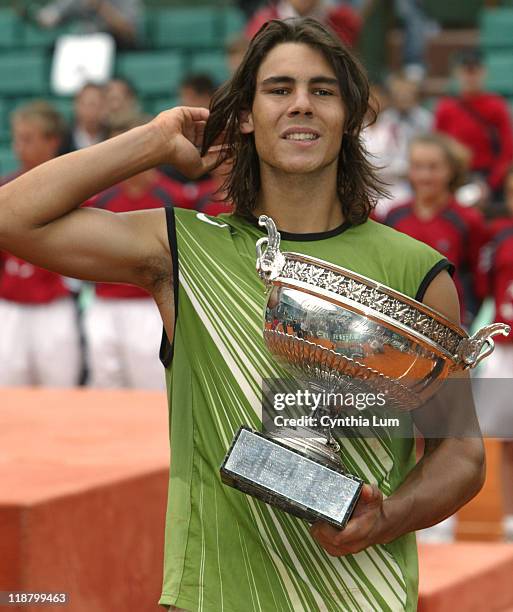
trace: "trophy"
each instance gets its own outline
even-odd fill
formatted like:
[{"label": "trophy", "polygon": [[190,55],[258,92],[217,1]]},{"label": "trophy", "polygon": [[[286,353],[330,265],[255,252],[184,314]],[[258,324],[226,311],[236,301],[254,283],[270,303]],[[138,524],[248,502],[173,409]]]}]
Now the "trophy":
[{"label": "trophy", "polygon": [[[380,283],[349,270],[303,254],[280,251],[280,235],[272,219],[264,215],[259,217],[259,224],[266,227],[268,235],[256,241],[257,271],[268,291],[262,337],[271,354],[294,377],[308,381],[314,388],[331,392],[356,388],[383,394],[394,410],[409,411],[421,406],[436,393],[450,373],[474,367],[494,351],[493,335],[508,335],[510,327],[500,323],[488,325],[470,337],[465,330],[429,307]],[[363,484],[362,480],[346,471],[339,454],[340,448],[329,427],[298,427],[267,435],[243,425],[236,434],[220,469],[221,477],[224,483],[309,522],[321,520],[340,528],[345,526],[358,500]]]}]

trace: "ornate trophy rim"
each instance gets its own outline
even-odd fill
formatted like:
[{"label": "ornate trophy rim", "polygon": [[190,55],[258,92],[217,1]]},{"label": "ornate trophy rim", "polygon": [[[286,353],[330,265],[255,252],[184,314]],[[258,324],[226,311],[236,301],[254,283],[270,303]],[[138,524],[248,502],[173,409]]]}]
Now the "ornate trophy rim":
[{"label": "ornate trophy rim", "polygon": [[[469,334],[462,328],[452,322],[436,310],[410,297],[369,278],[347,269],[316,258],[293,252],[283,252],[285,264],[280,275],[273,280],[273,284],[299,290],[352,310],[386,326],[390,329],[399,329],[417,342],[423,343],[445,357],[453,358],[461,341],[469,338]],[[349,278],[360,287],[350,286],[341,294],[319,284],[315,285],[285,273],[289,264],[295,262],[311,265],[339,276],[342,285],[342,279]],[[382,309],[376,308],[374,305],[379,294],[388,298]],[[401,319],[408,314],[412,320],[413,325],[418,325],[418,329]],[[370,289],[370,294],[365,292],[366,288]]]},{"label": "ornate trophy rim", "polygon": [[497,323],[486,326],[471,336],[459,325],[451,321],[439,311],[384,284],[338,265],[310,256],[293,252],[281,253],[280,248],[281,238],[273,219],[261,214],[258,225],[267,227],[268,236],[258,239],[256,246],[257,262],[257,272],[267,286],[286,286],[294,288],[345,307],[352,306],[354,311],[367,317],[374,315],[374,320],[407,334],[424,347],[433,350],[451,361],[453,369],[471,369],[494,351],[493,335],[501,334],[507,336],[511,330],[508,325]]}]

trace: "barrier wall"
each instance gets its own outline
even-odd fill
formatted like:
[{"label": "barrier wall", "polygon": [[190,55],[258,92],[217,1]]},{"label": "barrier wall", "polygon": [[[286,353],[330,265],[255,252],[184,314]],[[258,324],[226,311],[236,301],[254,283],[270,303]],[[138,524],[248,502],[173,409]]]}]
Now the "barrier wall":
[{"label": "barrier wall", "polygon": [[[133,391],[2,389],[0,393],[0,590],[69,592],[70,598],[68,606],[29,606],[4,608],[26,612],[157,612],[162,576],[163,537],[168,477],[168,422],[165,396],[161,393]],[[419,611],[424,612],[503,610],[513,607],[513,545],[458,543],[453,545],[425,545],[420,548],[420,588]],[[475,526],[481,516],[488,525],[495,520],[497,487],[490,475],[486,489],[464,512],[465,520]],[[494,459],[488,470],[493,470],[497,455],[496,443],[487,441]]]}]

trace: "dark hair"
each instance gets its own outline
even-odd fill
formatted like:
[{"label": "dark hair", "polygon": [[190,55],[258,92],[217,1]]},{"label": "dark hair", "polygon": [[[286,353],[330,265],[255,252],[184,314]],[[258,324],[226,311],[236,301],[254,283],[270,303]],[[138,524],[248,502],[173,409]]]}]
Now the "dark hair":
[{"label": "dark hair", "polygon": [[79,99],[84,93],[85,92],[89,90],[96,90],[100,92],[104,92],[104,85],[97,83],[93,81],[89,81],[91,82],[87,82],[76,92],[75,96],[75,100]]},{"label": "dark hair", "polygon": [[354,224],[362,223],[367,219],[377,199],[387,195],[383,184],[376,174],[376,170],[368,159],[360,135],[366,117],[370,116],[370,124],[376,119],[376,112],[369,107],[369,84],[363,68],[358,61],[336,36],[324,26],[309,17],[283,21],[273,20],[266,23],[253,38],[241,64],[230,80],[221,86],[213,96],[210,106],[210,116],[206,126],[202,154],[224,133],[224,147],[220,162],[230,161],[232,167],[223,187],[226,193],[226,200],[233,203],[235,214],[248,218],[252,216],[260,186],[260,175],[259,162],[253,134],[246,135],[241,133],[239,123],[242,112],[252,108],[255,93],[257,72],[266,55],[277,45],[290,42],[306,44],[320,51],[332,66],[338,81],[345,110],[346,122],[338,160],[337,189],[345,219]]},{"label": "dark hair", "polygon": [[212,96],[216,90],[216,86],[214,82],[210,76],[206,74],[191,74],[184,78],[180,84],[180,88],[189,88],[193,90],[196,94],[201,95],[207,95]]}]

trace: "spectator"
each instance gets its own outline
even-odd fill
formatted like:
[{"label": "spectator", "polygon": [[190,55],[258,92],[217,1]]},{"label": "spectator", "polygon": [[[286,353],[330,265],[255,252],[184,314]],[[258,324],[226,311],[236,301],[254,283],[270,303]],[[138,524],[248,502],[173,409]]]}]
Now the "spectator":
[{"label": "spectator", "polygon": [[136,114],[140,112],[140,105],[137,93],[131,82],[122,77],[117,77],[110,80],[104,87],[104,98],[105,112],[104,114],[106,125],[120,116],[127,116]]},{"label": "spectator", "polygon": [[495,199],[500,197],[505,175],[513,159],[513,136],[508,106],[505,100],[498,95],[484,91],[484,83],[486,72],[480,53],[476,48],[461,53],[457,59],[455,74],[460,86],[460,94],[453,97],[447,97],[440,100],[435,113],[435,128],[455,138],[472,151],[471,169],[486,181]]},{"label": "spectator", "polygon": [[68,152],[81,149],[92,145],[102,141],[105,137],[104,119],[105,115],[105,95],[103,86],[92,83],[88,83],[82,87],[75,97],[74,104],[74,123],[71,129],[68,142],[65,144],[63,152]]},{"label": "spectator", "polygon": [[[84,321],[90,386],[102,388],[133,388],[164,389],[164,378],[158,356],[162,326],[158,310],[150,295],[146,291],[132,285],[97,283],[95,287],[95,299],[86,311]],[[150,169],[104,191],[89,201],[88,205],[117,213],[168,206],[172,204],[175,191],[173,184],[155,169]],[[147,122],[147,117],[140,115],[124,116],[110,127],[109,137],[115,136]]]},{"label": "spectator", "polygon": [[246,27],[246,35],[250,40],[266,22],[273,19],[283,19],[299,17],[311,17],[329,26],[339,37],[344,43],[350,46],[356,46],[362,26],[362,20],[358,12],[349,5],[345,4],[335,6],[331,6],[324,0],[279,0],[278,2],[257,11]]},{"label": "spectator", "polygon": [[[2,323],[0,337],[0,385],[42,385],[64,387],[74,386],[78,381],[81,358],[75,306],[62,276],[38,267],[8,253],[0,253],[0,319]],[[13,147],[20,163],[20,170],[2,180],[3,184],[57,156],[66,130],[65,122],[51,105],[43,101],[36,101],[16,109],[12,116]]]},{"label": "spectator", "polygon": [[136,46],[139,20],[141,11],[141,0],[56,0],[40,9],[37,15],[38,23],[43,27],[50,28],[55,27],[66,21],[74,20],[79,23],[80,28],[89,33],[96,32],[109,32],[114,38],[118,48],[130,48]]},{"label": "spectator", "polygon": [[414,138],[410,147],[410,160],[409,177],[413,191],[413,199],[389,212],[385,219],[385,223],[431,246],[444,255],[456,268],[455,282],[459,293],[462,310],[462,322],[468,326],[477,310],[479,298],[483,297],[484,289],[482,275],[478,270],[479,251],[486,238],[483,218],[477,210],[463,207],[455,200],[454,193],[464,180],[468,167],[470,153],[455,140],[440,134],[430,134]]},{"label": "spectator", "polygon": [[407,175],[409,162],[409,147],[412,139],[419,135],[429,132],[432,126],[432,116],[430,112],[419,105],[419,91],[418,84],[400,73],[391,76],[388,83],[389,107],[379,113],[376,122],[364,130],[362,136],[376,166],[380,168],[379,175],[387,185],[390,195],[390,199],[381,199],[375,210],[375,216],[381,219],[385,217],[390,208],[411,196],[411,191]]},{"label": "spectator", "polygon": [[[211,214],[217,214],[224,210],[217,207],[211,208],[213,196],[219,186],[219,180],[209,172],[194,181],[184,176],[173,167],[168,165],[160,167],[160,171],[164,173],[173,184],[175,189],[173,203],[178,207],[194,209]],[[213,94],[216,88],[214,82],[208,75],[200,74],[193,74],[185,78],[182,82],[179,89],[180,95],[180,104],[185,106],[202,107],[208,108]]]},{"label": "spectator", "polygon": [[[488,276],[490,292],[495,304],[495,322],[505,322],[513,328],[513,167],[506,176],[505,185],[505,215],[493,221],[490,230],[490,242],[482,251],[481,261],[482,269]],[[511,391],[510,382],[494,380],[485,383],[480,380],[477,406],[479,410],[479,418],[483,433],[495,437],[505,434],[502,444],[502,485],[504,516],[504,537],[513,543],[513,412],[511,408]],[[496,344],[494,353],[484,361],[480,374],[480,378],[495,379],[511,379],[513,375],[513,333],[507,337],[497,336],[493,339]]]}]

